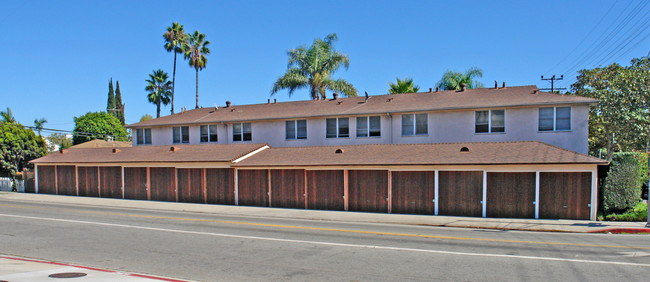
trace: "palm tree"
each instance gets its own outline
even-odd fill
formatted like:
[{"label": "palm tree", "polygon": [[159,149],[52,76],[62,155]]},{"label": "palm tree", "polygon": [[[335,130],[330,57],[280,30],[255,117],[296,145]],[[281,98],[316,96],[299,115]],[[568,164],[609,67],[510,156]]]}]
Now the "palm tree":
[{"label": "palm tree", "polygon": [[390,94],[411,93],[415,93],[419,91],[420,87],[416,85],[415,86],[412,77],[410,80],[407,76],[402,80],[400,80],[397,76],[396,79],[396,83],[389,83],[389,87],[388,91]]},{"label": "palm tree", "polygon": [[39,119],[35,119],[34,122],[34,127],[38,132],[39,136],[41,136],[41,132],[43,128],[45,123],[47,123],[47,120],[45,118],[41,118]]},{"label": "palm tree", "polygon": [[211,43],[205,39],[206,35],[200,33],[197,29],[193,34],[189,35],[187,42],[183,44],[184,58],[189,60],[189,66],[195,68],[196,72],[196,108],[199,108],[198,97],[198,77],[199,71],[206,67],[207,61],[206,55],[211,54],[209,49],[207,46]]},{"label": "palm tree", "polygon": [[170,103],[170,101],[172,82],[168,80],[168,74],[161,69],[152,71],[152,74],[149,74],[150,79],[146,80],[148,84],[145,88],[149,102],[157,105],[157,118],[161,117],[160,116],[160,112],[161,104],[166,105]]},{"label": "palm tree", "polygon": [[16,123],[16,119],[14,117],[10,108],[8,106],[6,110],[7,111],[0,111],[0,115],[5,123]]},{"label": "palm tree", "polygon": [[183,47],[187,40],[187,35],[184,30],[184,26],[177,22],[173,22],[171,26],[167,27],[167,31],[163,35],[165,41],[164,48],[169,52],[174,52],[174,56],[173,77],[172,81],[171,104],[171,114],[174,114],[174,104],[175,82],[176,63],[177,53],[184,53]]},{"label": "palm tree", "polygon": [[462,73],[449,70],[445,72],[440,80],[435,86],[445,90],[461,90],[460,84],[465,83],[468,89],[477,88],[484,88],[483,84],[474,78],[480,78],[483,74],[482,70],[476,67],[471,67],[473,68],[468,69],[464,74]]},{"label": "palm tree", "polygon": [[287,72],[276,80],[271,91],[271,95],[273,95],[282,89],[288,89],[290,97],[295,90],[303,88],[309,87],[310,91],[310,97],[315,100],[321,98],[326,99],[326,90],[338,91],[349,97],[357,97],[357,91],[352,84],[342,79],[334,79],[330,76],[342,66],[348,69],[349,65],[349,59],[347,55],[334,50],[333,44],[337,39],[337,35],[333,33],[323,39],[317,38],[309,48],[304,47],[300,47],[288,51],[289,60]]}]

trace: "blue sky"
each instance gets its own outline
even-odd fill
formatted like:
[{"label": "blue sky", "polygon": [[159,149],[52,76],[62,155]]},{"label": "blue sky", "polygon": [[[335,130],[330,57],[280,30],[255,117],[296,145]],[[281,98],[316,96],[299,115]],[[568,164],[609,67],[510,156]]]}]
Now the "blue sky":
[{"label": "blue sky", "polygon": [[[223,105],[227,99],[236,104],[265,103],[269,97],[282,101],[308,99],[307,90],[297,92],[290,99],[285,90],[270,97],[271,84],[286,70],[287,49],[309,44],[316,38],[337,32],[339,39],[335,47],[350,57],[350,69],[340,69],[334,76],[348,79],[362,94],[365,90],[371,95],[386,94],[389,83],[397,77],[412,77],[422,90],[433,87],[447,69],[463,71],[476,65],[484,71],[482,82],[489,87],[496,80],[512,85],[534,85],[550,88],[550,83],[540,80],[540,75],[564,74],[565,78],[555,86],[568,87],[575,80],[576,70],[617,62],[626,66],[631,58],[645,56],[650,52],[649,6],[647,1],[347,1],[5,1],[0,4],[3,42],[0,46],[0,109],[11,108],[18,121],[31,126],[35,118],[46,117],[46,128],[73,130],[73,117],[92,111],[105,111],[109,79],[119,80],[128,123],[137,122],[143,114],[155,115],[156,106],[146,100],[145,81],[152,70],[160,68],[172,74],[173,54],[164,51],[162,33],[174,20],[184,24],[186,31],[200,30],[211,42],[207,68],[199,73],[199,103],[204,106]],[[176,81],[176,109],[194,107],[195,72],[179,57]],[[162,114],[169,114],[170,107],[163,107]]]}]

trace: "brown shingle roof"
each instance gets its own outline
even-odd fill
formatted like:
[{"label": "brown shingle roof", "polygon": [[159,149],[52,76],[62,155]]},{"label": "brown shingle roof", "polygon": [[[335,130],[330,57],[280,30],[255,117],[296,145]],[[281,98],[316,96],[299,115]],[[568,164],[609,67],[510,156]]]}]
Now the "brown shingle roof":
[{"label": "brown shingle roof", "polygon": [[[233,165],[237,167],[268,166],[336,166],[359,165],[473,165],[522,164],[606,164],[606,161],[536,141],[526,141],[524,142],[500,142],[466,143],[418,144],[386,145],[362,145],[340,146],[306,147],[294,147],[274,148],[262,151]],[[462,147],[467,147],[470,152],[460,152]],[[344,153],[335,153],[340,148]]]},{"label": "brown shingle roof", "polygon": [[542,92],[538,91],[536,86],[517,86],[519,87],[470,89],[463,92],[457,91],[447,91],[373,96],[366,102],[364,97],[340,98],[336,100],[313,100],[286,102],[266,104],[236,105],[226,108],[221,106],[218,110],[213,107],[196,109],[130,125],[126,127],[141,127],[183,124],[192,124],[280,119],[349,115],[410,112],[501,107],[509,107],[560,104],[597,103],[595,99],[577,96]]},{"label": "brown shingle roof", "polygon": [[[37,164],[58,163],[121,163],[144,162],[229,162],[267,145],[265,144],[232,144],[228,145],[216,144],[206,144],[204,145],[185,145],[163,146],[142,146],[118,148],[116,153],[113,152],[113,148],[70,148],[63,153],[55,152],[41,158],[30,161]],[[178,149],[174,151],[170,150],[171,146]]]},{"label": "brown shingle roof", "polygon": [[113,148],[132,147],[132,143],[131,142],[119,141],[108,141],[97,139],[89,141],[83,143],[72,146],[69,148]]}]

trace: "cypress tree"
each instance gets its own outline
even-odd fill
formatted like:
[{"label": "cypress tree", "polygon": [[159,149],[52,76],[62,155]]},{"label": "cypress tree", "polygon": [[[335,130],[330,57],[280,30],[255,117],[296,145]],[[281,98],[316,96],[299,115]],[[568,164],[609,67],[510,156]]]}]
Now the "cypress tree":
[{"label": "cypress tree", "polygon": [[113,111],[116,107],[114,91],[113,87],[112,78],[111,78],[109,82],[109,86],[108,99],[106,111],[109,113],[113,113],[115,111]]},{"label": "cypress tree", "polygon": [[124,109],[124,105],[122,101],[121,93],[119,85],[119,81],[116,81],[115,100],[117,111],[115,111],[115,115],[121,122],[123,126],[125,123]]}]

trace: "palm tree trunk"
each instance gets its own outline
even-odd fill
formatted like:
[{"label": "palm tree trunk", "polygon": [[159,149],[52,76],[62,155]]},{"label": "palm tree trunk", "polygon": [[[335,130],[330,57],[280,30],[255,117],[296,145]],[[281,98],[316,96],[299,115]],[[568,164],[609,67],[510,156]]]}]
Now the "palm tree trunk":
[{"label": "palm tree trunk", "polygon": [[198,85],[199,80],[198,77],[199,71],[197,67],[196,72],[196,108],[199,108],[199,102]]},{"label": "palm tree trunk", "polygon": [[174,100],[175,82],[176,63],[177,54],[175,49],[174,51],[174,58],[173,75],[172,88],[171,107],[171,114],[174,114]]},{"label": "palm tree trunk", "polygon": [[156,104],[157,104],[157,118],[161,117],[160,116],[160,110],[161,106],[160,103],[161,103],[159,99]]}]

